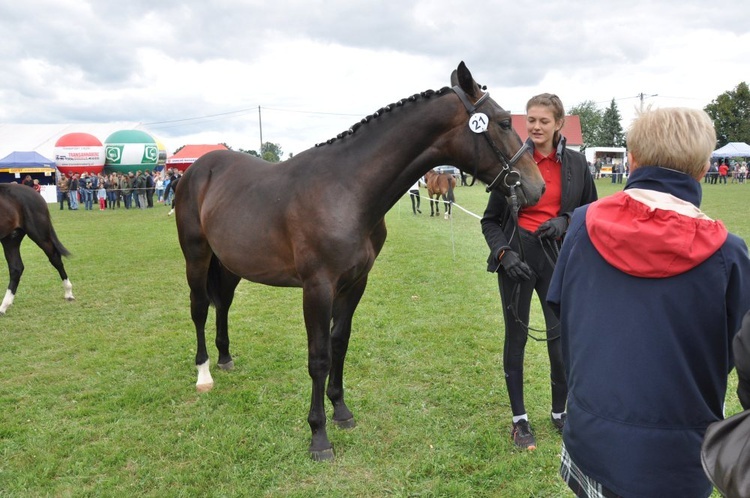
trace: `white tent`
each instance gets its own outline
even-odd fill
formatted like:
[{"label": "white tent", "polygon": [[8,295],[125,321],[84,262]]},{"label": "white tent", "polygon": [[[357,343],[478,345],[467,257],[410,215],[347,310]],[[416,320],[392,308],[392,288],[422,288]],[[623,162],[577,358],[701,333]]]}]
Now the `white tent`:
[{"label": "white tent", "polygon": [[750,157],[750,145],[743,142],[731,142],[716,150],[712,153],[712,157],[716,158],[739,157]]}]

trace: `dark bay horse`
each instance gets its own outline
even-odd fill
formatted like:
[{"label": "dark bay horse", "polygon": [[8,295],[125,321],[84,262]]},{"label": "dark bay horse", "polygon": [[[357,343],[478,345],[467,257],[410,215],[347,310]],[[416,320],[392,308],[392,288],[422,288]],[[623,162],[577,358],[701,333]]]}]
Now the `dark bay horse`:
[{"label": "dark bay horse", "polygon": [[13,303],[24,268],[20,252],[21,242],[26,235],[44,251],[50,262],[58,272],[63,282],[64,298],[70,301],[74,300],[72,285],[69,280],[61,258],[70,254],[59,240],[52,225],[47,204],[39,193],[25,185],[12,184],[0,184],[0,240],[9,269],[10,281],[5,295],[0,306],[0,315],[4,314]]},{"label": "dark bay horse", "polygon": [[513,185],[522,204],[535,204],[543,193],[544,182],[535,163],[511,125],[511,116],[485,93],[462,62],[451,76],[453,87],[419,93],[378,110],[339,136],[280,163],[271,164],[244,153],[229,151],[210,152],[199,159],[183,175],[176,192],[176,218],[179,242],[185,258],[192,317],[197,333],[197,390],[206,391],[213,387],[204,329],[210,304],[215,305],[218,366],[224,370],[234,367],[229,347],[228,314],[237,284],[243,279],[271,286],[302,287],[302,304],[308,344],[308,370],[313,384],[308,419],[312,434],[309,452],[314,460],[330,460],[335,457],[326,430],[325,395],[333,403],[333,423],[343,429],[355,426],[354,416],[344,401],[343,372],[354,312],[366,288],[369,272],[386,239],[385,214],[421,176],[437,165],[451,164],[470,172],[482,181],[509,194]]},{"label": "dark bay horse", "polygon": [[430,200],[431,216],[440,216],[439,211],[439,201],[442,196],[445,206],[445,218],[450,219],[452,203],[455,202],[454,189],[456,185],[456,180],[454,176],[448,173],[438,173],[433,170],[429,170],[424,176],[428,194]]}]

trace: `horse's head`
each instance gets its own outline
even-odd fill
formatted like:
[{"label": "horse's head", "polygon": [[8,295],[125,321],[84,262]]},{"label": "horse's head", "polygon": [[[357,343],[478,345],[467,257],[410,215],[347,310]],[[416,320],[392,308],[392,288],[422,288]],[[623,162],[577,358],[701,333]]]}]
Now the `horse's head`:
[{"label": "horse's head", "polygon": [[462,61],[451,76],[451,86],[467,112],[461,140],[481,140],[479,147],[471,147],[475,155],[472,175],[488,184],[488,190],[497,189],[508,195],[517,194],[520,206],[536,204],[544,191],[545,184],[536,163],[512,126],[511,115],[496,103],[474,80],[466,65]]}]

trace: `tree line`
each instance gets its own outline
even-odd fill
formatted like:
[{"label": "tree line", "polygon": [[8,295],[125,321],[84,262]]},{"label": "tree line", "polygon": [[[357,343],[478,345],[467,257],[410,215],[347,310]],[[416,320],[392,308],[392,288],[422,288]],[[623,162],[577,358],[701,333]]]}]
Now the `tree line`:
[{"label": "tree line", "polygon": [[[746,82],[741,82],[732,90],[723,93],[706,106],[703,110],[713,119],[717,137],[717,148],[732,142],[741,142],[750,143],[750,89]],[[602,110],[592,101],[588,100],[574,106],[568,111],[569,115],[579,115],[583,140],[581,151],[588,147],[626,147],[626,136],[621,125],[621,116],[614,97],[607,108]]]}]

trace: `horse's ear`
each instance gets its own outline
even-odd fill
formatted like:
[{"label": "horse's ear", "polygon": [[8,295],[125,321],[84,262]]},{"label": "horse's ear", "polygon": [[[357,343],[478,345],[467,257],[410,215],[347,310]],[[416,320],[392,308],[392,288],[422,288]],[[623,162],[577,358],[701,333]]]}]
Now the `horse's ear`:
[{"label": "horse's ear", "polygon": [[[474,97],[478,97],[477,93],[478,86],[475,82],[469,70],[463,61],[461,61],[456,71],[454,71],[451,77],[452,83],[455,87],[457,83],[465,93]],[[453,82],[454,78],[458,81]]]}]

